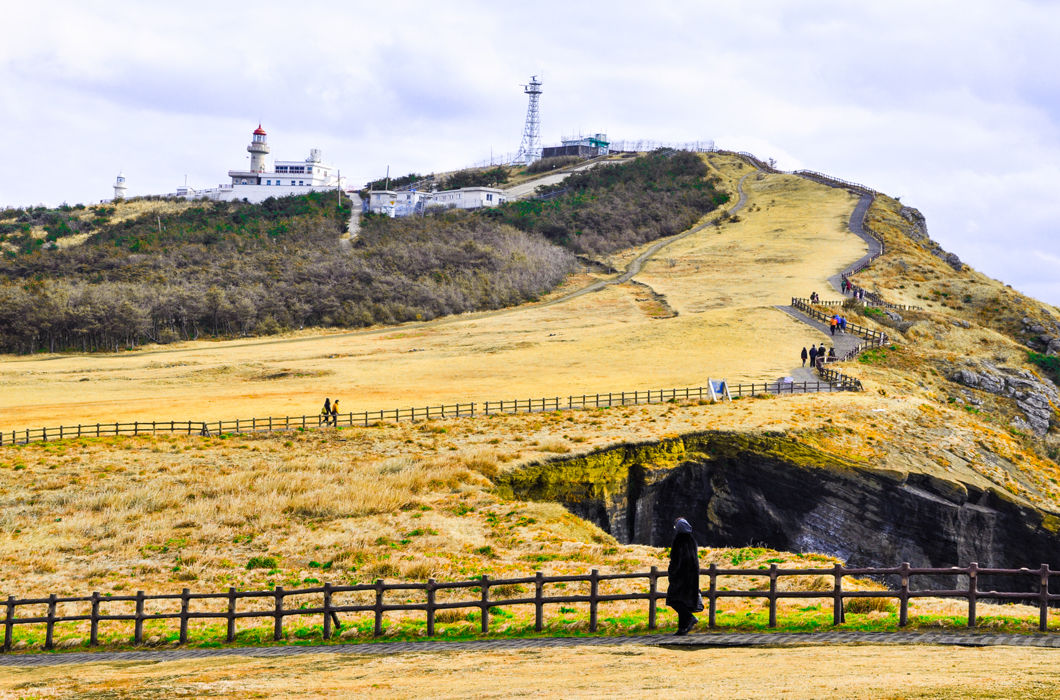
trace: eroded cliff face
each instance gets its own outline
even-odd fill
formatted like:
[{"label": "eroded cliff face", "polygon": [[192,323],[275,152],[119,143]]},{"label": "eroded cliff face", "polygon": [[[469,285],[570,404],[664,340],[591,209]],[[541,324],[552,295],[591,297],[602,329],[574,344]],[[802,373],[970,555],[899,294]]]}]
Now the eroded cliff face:
[{"label": "eroded cliff face", "polygon": [[809,447],[786,435],[702,432],[649,444],[625,445],[571,458],[535,464],[499,477],[500,492],[521,499],[559,501],[575,514],[590,520],[623,542],[667,546],[672,535],[672,522],[677,516],[689,518],[701,545],[720,547],[761,545],[785,551],[816,552],[837,556],[853,566],[892,566],[906,560],[915,566],[964,566],[973,560],[986,567],[1036,567],[1043,562],[1060,569],[1060,517],[1023,502],[1001,489],[942,479],[933,475],[876,469]]}]

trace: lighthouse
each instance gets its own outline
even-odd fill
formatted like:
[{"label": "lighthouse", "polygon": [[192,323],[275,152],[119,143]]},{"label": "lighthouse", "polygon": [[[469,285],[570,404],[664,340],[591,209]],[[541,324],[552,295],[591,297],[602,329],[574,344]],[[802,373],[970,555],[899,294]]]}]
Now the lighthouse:
[{"label": "lighthouse", "polygon": [[115,182],[113,186],[114,192],[114,201],[123,200],[125,196],[126,189],[125,178],[123,174],[119,173],[116,178]]},{"label": "lighthouse", "polygon": [[253,132],[252,141],[247,150],[251,155],[250,171],[254,173],[260,173],[265,171],[265,157],[270,151],[266,138],[266,133],[259,122],[257,129]]}]

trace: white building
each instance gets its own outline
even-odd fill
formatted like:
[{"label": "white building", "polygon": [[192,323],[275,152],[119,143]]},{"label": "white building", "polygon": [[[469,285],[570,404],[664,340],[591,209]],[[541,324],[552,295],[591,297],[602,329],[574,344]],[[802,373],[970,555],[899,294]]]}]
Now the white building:
[{"label": "white building", "polygon": [[177,189],[176,195],[190,199],[203,198],[228,201],[245,199],[256,204],[270,197],[280,197],[302,194],[313,191],[332,190],[343,186],[344,182],[336,168],[323,162],[320,149],[311,149],[309,157],[302,161],[276,161],[272,170],[267,169],[265,157],[270,151],[264,130],[259,123],[246,150],[251,154],[250,168],[246,170],[231,170],[227,172],[232,182],[213,188],[200,190],[184,186]]},{"label": "white building", "polygon": [[422,212],[427,209],[450,209],[454,208],[469,209],[498,206],[506,201],[503,190],[486,187],[467,187],[459,189],[435,192],[400,191],[382,190],[371,191],[365,206],[368,211],[393,217],[399,217]]}]

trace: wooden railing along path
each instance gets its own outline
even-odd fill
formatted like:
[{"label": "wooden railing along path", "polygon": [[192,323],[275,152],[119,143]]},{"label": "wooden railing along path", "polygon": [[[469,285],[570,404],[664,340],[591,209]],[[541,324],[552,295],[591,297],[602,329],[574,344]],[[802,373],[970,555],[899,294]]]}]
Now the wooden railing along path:
[{"label": "wooden railing along path", "polygon": [[[85,424],[0,431],[0,445],[75,438],[151,434],[217,435],[221,434],[304,430],[330,426],[336,427],[367,426],[377,422],[390,421],[396,422],[471,417],[485,415],[527,413],[672,402],[682,400],[708,400],[712,399],[711,386],[630,391],[465,403],[419,407],[341,413],[326,422],[323,415],[282,416],[210,421],[139,421]],[[859,390],[860,386],[847,378],[832,383],[828,380],[816,382],[757,382],[726,385],[730,397],[741,397],[768,394],[810,393]]]},{"label": "wooden railing along path", "polygon": [[[880,331],[848,322],[844,332],[862,337],[870,344],[874,346],[886,345],[889,341],[888,335]],[[813,303],[806,299],[792,298],[791,306],[814,319],[827,323],[831,320],[831,316],[815,308]]]},{"label": "wooden railing along path", "polygon": [[[648,629],[657,629],[657,603],[666,597],[657,584],[667,576],[654,566],[648,572],[601,574],[595,568],[588,574],[545,576],[539,571],[532,576],[498,579],[486,575],[466,581],[387,582],[380,578],[373,583],[346,585],[325,584],[309,588],[237,591],[234,587],[219,593],[192,593],[187,587],[179,594],[146,595],[142,590],[133,595],[50,596],[21,599],[9,596],[5,605],[3,651],[11,651],[16,625],[44,625],[44,649],[55,646],[55,626],[62,623],[88,623],[88,645],[98,645],[100,623],[131,623],[133,644],[143,644],[145,621],[178,620],[177,641],[187,643],[191,620],[225,621],[227,642],[235,641],[238,620],[271,619],[274,640],[282,640],[286,617],[319,618],[324,640],[332,638],[336,626],[343,624],[338,614],[371,614],[374,636],[383,635],[386,612],[424,612],[428,637],[436,633],[437,611],[463,609],[479,612],[481,634],[490,633],[490,611],[504,607],[534,606],[535,631],[543,631],[546,605],[588,604],[590,633],[597,631],[600,605],[618,601],[647,601]],[[719,568],[714,563],[699,573],[708,580],[703,593],[708,614],[708,627],[715,628],[718,601],[724,598],[756,598],[768,601],[769,627],[777,627],[777,601],[787,599],[831,599],[833,625],[844,622],[843,601],[852,598],[894,598],[899,605],[899,626],[907,626],[909,601],[916,598],[960,598],[967,601],[967,626],[977,625],[977,601],[985,599],[1036,604],[1039,610],[1039,630],[1047,630],[1049,604],[1060,600],[1060,594],[1049,593],[1050,580],[1060,575],[1044,563],[1037,569],[981,569],[975,562],[964,568],[917,568],[905,563],[891,568],[844,567],[789,569],[772,564],[768,569]],[[855,591],[842,589],[844,576],[892,577],[898,580],[897,590]],[[831,587],[821,590],[781,590],[781,578],[820,577],[831,580]],[[981,576],[1005,577],[1028,581],[1023,590],[980,590],[979,582]],[[938,590],[912,588],[913,577],[947,577],[968,583],[958,588]],[[768,579],[768,587],[734,591],[718,585],[721,577],[755,577]],[[644,589],[631,592],[605,592],[601,584],[622,581],[644,581]],[[464,590],[475,595],[459,600],[438,599],[438,593]],[[44,608],[43,614],[18,615],[20,608]],[[256,609],[239,609],[243,601],[260,601]],[[148,603],[171,607],[147,612]],[[560,584],[564,590],[546,592],[546,586]],[[496,589],[515,597],[490,597]],[[386,600],[389,593],[400,593],[402,600]],[[523,587],[533,586],[533,595],[521,595]]]}]

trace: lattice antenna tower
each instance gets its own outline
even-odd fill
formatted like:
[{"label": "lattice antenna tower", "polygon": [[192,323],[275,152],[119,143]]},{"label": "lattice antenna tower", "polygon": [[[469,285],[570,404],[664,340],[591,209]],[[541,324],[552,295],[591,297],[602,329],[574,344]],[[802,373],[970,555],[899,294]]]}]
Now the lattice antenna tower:
[{"label": "lattice antenna tower", "polygon": [[529,104],[521,144],[514,162],[527,165],[541,158],[540,129],[539,98],[542,92],[542,84],[535,75],[531,77],[530,83],[523,86],[525,94],[529,95]]}]

